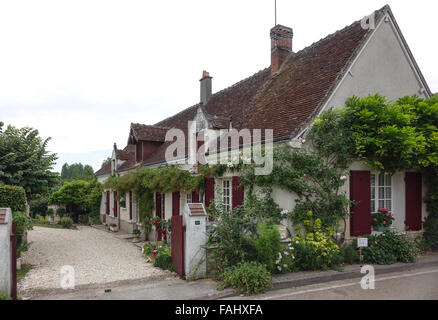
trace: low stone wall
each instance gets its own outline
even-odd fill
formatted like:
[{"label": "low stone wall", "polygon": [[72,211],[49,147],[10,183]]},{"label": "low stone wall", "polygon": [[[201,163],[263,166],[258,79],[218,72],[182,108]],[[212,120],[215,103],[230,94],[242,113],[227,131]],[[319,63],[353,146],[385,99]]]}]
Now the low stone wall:
[{"label": "low stone wall", "polygon": [[11,294],[12,281],[11,266],[11,244],[10,237],[12,230],[12,214],[10,209],[0,209],[0,213],[2,216],[0,223],[0,292],[4,292],[10,296]]}]

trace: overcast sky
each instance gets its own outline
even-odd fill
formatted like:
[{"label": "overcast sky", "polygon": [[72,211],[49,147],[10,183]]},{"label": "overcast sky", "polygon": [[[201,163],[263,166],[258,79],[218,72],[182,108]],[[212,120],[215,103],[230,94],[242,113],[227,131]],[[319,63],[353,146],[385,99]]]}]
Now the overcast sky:
[{"label": "overcast sky", "polygon": [[[103,159],[109,156],[114,142],[122,149],[126,144],[131,122],[153,124],[199,101],[199,80],[204,69],[213,76],[213,92],[218,91],[270,65],[270,46],[269,31],[274,25],[274,0],[204,0],[146,1],[142,0],[96,1],[92,0],[12,1],[0,0],[0,121],[20,127],[30,126],[38,129],[43,137],[53,137],[48,149],[59,154],[58,171],[64,162],[79,162],[92,165],[97,171]],[[436,32],[438,28],[438,0],[394,1],[365,0],[361,1],[327,0],[301,1],[277,0],[277,22],[294,29],[293,50],[297,51],[357,20],[388,3],[391,7],[409,45],[432,91],[438,92],[438,66]]]}]

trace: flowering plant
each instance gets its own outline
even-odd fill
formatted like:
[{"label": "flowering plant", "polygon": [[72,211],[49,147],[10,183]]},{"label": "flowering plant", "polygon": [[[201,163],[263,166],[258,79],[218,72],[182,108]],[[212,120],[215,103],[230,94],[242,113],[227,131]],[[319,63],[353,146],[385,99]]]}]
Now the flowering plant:
[{"label": "flowering plant", "polygon": [[160,227],[163,223],[162,219],[160,217],[156,216],[154,217],[153,217],[151,222],[153,226]]},{"label": "flowering plant", "polygon": [[379,208],[377,213],[371,215],[372,221],[372,225],[375,227],[390,227],[395,219],[390,211],[384,208]]}]

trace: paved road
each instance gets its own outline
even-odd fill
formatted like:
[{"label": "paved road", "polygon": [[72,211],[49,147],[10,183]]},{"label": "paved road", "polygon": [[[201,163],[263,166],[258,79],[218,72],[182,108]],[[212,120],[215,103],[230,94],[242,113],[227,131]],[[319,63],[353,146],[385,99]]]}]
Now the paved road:
[{"label": "paved road", "polygon": [[[365,290],[361,288],[360,279],[352,279],[307,286],[296,288],[291,288],[273,291],[267,293],[259,296],[249,297],[249,299],[274,300],[386,300],[390,299],[403,300],[407,299],[420,300],[438,300],[438,267],[427,268],[388,274],[380,276],[376,273],[375,290]],[[227,299],[248,299],[248,297],[233,297]]]}]

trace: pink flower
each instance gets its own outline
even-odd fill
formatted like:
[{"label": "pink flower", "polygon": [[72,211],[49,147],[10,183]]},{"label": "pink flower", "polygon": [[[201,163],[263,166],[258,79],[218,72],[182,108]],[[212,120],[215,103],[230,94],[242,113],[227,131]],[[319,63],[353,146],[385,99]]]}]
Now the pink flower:
[{"label": "pink flower", "polygon": [[389,216],[391,214],[387,213],[386,216]]},{"label": "pink flower", "polygon": [[377,219],[375,218],[372,220],[377,221]]},{"label": "pink flower", "polygon": [[384,221],[383,224],[386,225],[386,221]]}]

